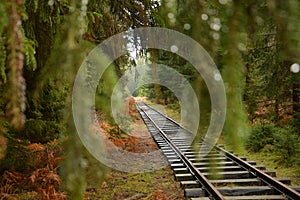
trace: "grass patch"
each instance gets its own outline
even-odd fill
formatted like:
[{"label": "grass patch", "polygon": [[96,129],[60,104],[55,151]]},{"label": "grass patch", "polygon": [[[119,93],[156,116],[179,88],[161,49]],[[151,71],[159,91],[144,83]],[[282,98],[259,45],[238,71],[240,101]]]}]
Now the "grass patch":
[{"label": "grass patch", "polygon": [[286,177],[291,179],[292,185],[300,185],[300,170],[299,166],[292,166],[288,167],[281,164],[279,156],[269,152],[265,152],[249,153],[249,152],[244,155],[249,159],[247,160],[253,160],[257,162],[257,165],[265,165],[268,170],[272,170],[276,171],[277,177],[280,178]]},{"label": "grass patch", "polygon": [[180,199],[184,199],[182,190],[180,187],[179,183],[174,180],[174,176],[172,171],[170,167],[166,167],[166,168],[152,172],[142,173],[127,173],[116,171],[112,171],[106,175],[104,180],[99,188],[88,188],[85,197],[86,200],[91,199],[101,199],[105,200],[120,199],[124,199],[138,196],[138,199],[142,199],[146,200],[150,196],[157,191],[160,190],[170,199],[178,200]]}]

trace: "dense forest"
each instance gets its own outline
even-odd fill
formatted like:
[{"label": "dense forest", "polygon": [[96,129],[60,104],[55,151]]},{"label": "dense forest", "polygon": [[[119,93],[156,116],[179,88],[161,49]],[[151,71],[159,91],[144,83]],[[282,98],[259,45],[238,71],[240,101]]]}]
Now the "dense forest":
[{"label": "dense forest", "polygon": [[[267,151],[275,155],[281,165],[298,169],[300,165],[300,58],[300,1],[296,0],[167,0],[80,0],[2,0],[0,4],[0,185],[0,199],[23,199],[18,195],[26,191],[36,191],[40,199],[82,199],[90,176],[97,176],[100,181],[108,169],[90,155],[80,141],[75,128],[72,116],[72,90],[77,71],[91,50],[105,40],[116,34],[143,27],[161,27],[180,32],[198,42],[210,55],[221,73],[225,85],[227,106],[225,123],[221,138],[229,148],[237,152],[256,152]],[[111,114],[111,96],[115,85],[128,69],[135,70],[141,61],[161,64],[172,68],[185,77],[191,85],[198,98],[201,114],[199,122],[199,137],[204,135],[208,128],[212,111],[209,91],[204,80],[192,64],[174,52],[160,49],[149,49],[128,33],[128,46],[119,46],[129,53],[114,60],[97,84],[95,112],[99,114],[98,119],[107,121],[113,127],[110,133],[115,138],[121,132]],[[141,87],[135,91],[135,96],[147,96],[148,100],[175,110],[180,110],[180,102],[168,88],[155,84],[149,84]],[[166,75],[156,69],[151,69],[158,79],[163,79]]]}]

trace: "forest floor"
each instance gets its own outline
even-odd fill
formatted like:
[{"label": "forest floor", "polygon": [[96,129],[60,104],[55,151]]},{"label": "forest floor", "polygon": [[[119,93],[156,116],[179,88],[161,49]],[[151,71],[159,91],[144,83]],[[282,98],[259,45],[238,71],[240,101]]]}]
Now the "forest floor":
[{"label": "forest floor", "polygon": [[[129,173],[112,170],[105,175],[102,184],[97,188],[93,187],[88,189],[85,195],[86,200],[90,199],[125,200],[181,200],[185,199],[183,191],[180,187],[179,183],[175,181],[173,172],[171,168],[168,166],[164,168],[150,172],[140,173]],[[120,148],[126,151],[136,153],[144,153],[159,150],[156,144],[153,140],[138,112],[135,107],[135,102],[133,99],[129,99],[129,113],[134,122],[131,125],[130,135],[123,135],[120,137],[110,137],[110,141]],[[111,132],[112,127],[104,121],[100,125],[101,131],[109,137]]]},{"label": "forest floor", "polygon": [[[60,154],[62,146],[56,141],[44,145],[36,144],[29,144],[25,145],[19,140],[11,144],[18,150],[14,155],[16,163],[21,163],[19,159],[23,157],[22,152],[30,151],[25,161],[28,159],[30,168],[29,172],[25,174],[20,173],[13,169],[7,170],[0,178],[0,199],[21,199],[36,200],[41,198],[46,199],[67,199],[65,193],[59,190],[61,181],[59,175],[56,170],[61,160]],[[175,181],[173,172],[169,166],[165,168],[145,173],[128,173],[112,170],[106,172],[102,180],[97,180],[97,185],[91,184],[93,177],[88,180],[87,189],[84,196],[85,200],[103,199],[112,200],[184,200],[184,194],[178,182]],[[123,134],[119,135],[116,132],[115,127],[110,125],[105,121],[100,124],[98,128],[102,130],[102,133],[107,135],[114,144],[125,151],[139,153],[151,152],[159,149],[148,132],[146,127],[135,108],[133,99],[129,99],[129,113],[135,123],[131,123],[131,130],[130,135]],[[266,166],[268,170],[275,170],[278,177],[286,177],[291,179],[293,185],[300,185],[300,169],[294,166],[290,167],[285,166],[279,163],[275,155],[270,152],[265,152],[253,153],[245,152],[245,156],[250,160],[255,160],[258,164]],[[152,105],[176,120],[180,119],[180,113],[173,109],[159,105]]]},{"label": "forest floor", "polygon": [[298,186],[300,185],[300,170],[299,166],[288,166],[285,164],[279,163],[279,159],[278,156],[271,152],[266,152],[262,151],[256,153],[250,152],[252,153],[248,152],[244,155],[249,159],[247,160],[253,160],[257,162],[257,165],[263,165],[267,168],[266,169],[275,171],[278,178],[289,178],[291,181],[291,185]]},{"label": "forest floor", "polygon": [[[24,141],[19,140],[11,143],[12,147],[16,149],[10,162],[20,164],[21,158],[25,158],[22,161],[25,168],[20,172],[12,168],[5,171],[0,177],[0,199],[4,199],[15,200],[19,199],[30,200],[49,199],[64,200],[69,198],[64,191],[60,191],[61,179],[57,170],[62,157],[60,155],[63,150],[61,145],[58,141],[54,141],[48,144],[25,144]],[[128,173],[117,171],[112,169],[106,171],[104,177],[91,176],[87,178],[87,189],[84,195],[85,200],[105,199],[110,200],[185,200],[183,191],[180,187],[179,183],[175,181],[173,173],[170,167],[166,166],[165,168],[144,173]],[[106,135],[115,146],[126,151],[136,153],[144,153],[159,150],[156,144],[153,140],[135,107],[135,102],[130,99],[129,107],[130,115],[134,121],[131,125],[131,130],[130,135],[122,134],[118,134],[120,131],[114,126],[109,125],[108,121],[103,121],[98,128],[101,129],[101,133]],[[22,152],[28,152],[25,157]]]},{"label": "forest floor", "polygon": [[184,199],[182,190],[180,187],[179,183],[174,180],[174,176],[172,170],[168,167],[163,169],[145,173],[127,173],[114,170],[105,175],[104,180],[99,188],[93,188],[88,190],[85,195],[85,199],[88,200],[100,199],[107,200],[172,200],[180,200]]}]

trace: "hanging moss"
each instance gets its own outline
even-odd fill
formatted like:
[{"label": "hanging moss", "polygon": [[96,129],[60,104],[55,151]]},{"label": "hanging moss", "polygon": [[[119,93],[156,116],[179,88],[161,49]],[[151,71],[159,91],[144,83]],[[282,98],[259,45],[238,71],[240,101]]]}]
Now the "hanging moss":
[{"label": "hanging moss", "polygon": [[236,19],[241,18],[242,10],[241,4],[237,0],[233,4],[233,12],[228,22],[228,31],[226,47],[227,47],[227,54],[225,58],[225,66],[223,67],[222,74],[226,85],[227,101],[227,112],[224,130],[227,142],[235,152],[239,152],[243,151],[244,147],[244,142],[246,137],[248,133],[247,124],[247,117],[245,109],[243,102],[243,95],[245,84],[245,72],[244,64],[242,58],[241,53],[238,49],[238,41],[241,41],[241,33],[239,35],[240,29],[244,27],[242,23]]},{"label": "hanging moss", "polygon": [[25,80],[23,76],[23,63],[24,57],[22,52],[23,50],[23,39],[21,31],[22,20],[21,16],[21,12],[22,2],[16,1],[6,2],[6,11],[9,16],[9,23],[7,27],[7,40],[6,44],[7,52],[7,57],[8,79],[9,88],[8,92],[10,97],[7,106],[7,110],[6,115],[8,116],[10,123],[13,128],[18,130],[22,129],[25,121],[25,117],[24,113],[25,109],[25,103],[26,99],[25,95],[26,89],[26,85]]},{"label": "hanging moss", "polygon": [[0,37],[0,80],[3,80],[0,82],[6,83],[7,81],[6,73],[5,72],[6,68],[6,64],[5,64],[6,62],[7,54],[5,46],[6,40],[6,38],[4,37]]},{"label": "hanging moss", "polygon": [[7,26],[8,22],[8,18],[5,6],[5,1],[1,1],[0,4],[0,36],[2,36],[5,28]]}]

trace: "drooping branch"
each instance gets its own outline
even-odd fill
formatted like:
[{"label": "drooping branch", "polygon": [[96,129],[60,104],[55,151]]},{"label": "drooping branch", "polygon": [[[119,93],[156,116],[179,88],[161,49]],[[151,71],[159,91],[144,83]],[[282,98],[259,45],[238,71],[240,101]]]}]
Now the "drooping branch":
[{"label": "drooping branch", "polygon": [[9,22],[7,28],[7,58],[8,80],[9,86],[8,90],[9,94],[8,96],[9,100],[6,113],[9,119],[11,126],[15,129],[20,130],[23,126],[25,121],[25,117],[24,113],[25,109],[25,103],[26,99],[25,95],[26,89],[26,85],[25,80],[23,76],[23,63],[24,59],[23,50],[23,41],[21,29],[21,23],[22,25],[20,8],[24,3],[20,0],[12,0],[14,1],[6,0],[6,11],[9,18]]}]

